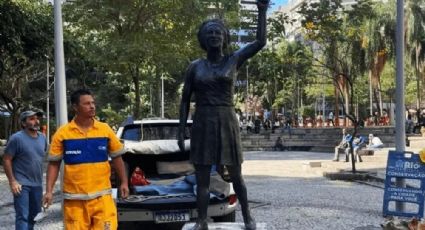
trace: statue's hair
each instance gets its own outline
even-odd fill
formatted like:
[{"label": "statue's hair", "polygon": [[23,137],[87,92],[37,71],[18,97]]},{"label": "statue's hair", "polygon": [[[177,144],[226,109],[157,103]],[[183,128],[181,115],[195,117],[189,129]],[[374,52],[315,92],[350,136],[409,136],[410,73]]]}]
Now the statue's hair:
[{"label": "statue's hair", "polygon": [[197,36],[198,38],[199,43],[202,49],[206,51],[207,50],[206,43],[205,34],[206,36],[206,30],[210,25],[214,24],[220,27],[224,33],[223,49],[226,49],[230,44],[230,33],[229,31],[224,24],[222,20],[218,19],[210,19],[205,21],[204,21],[199,28]]}]

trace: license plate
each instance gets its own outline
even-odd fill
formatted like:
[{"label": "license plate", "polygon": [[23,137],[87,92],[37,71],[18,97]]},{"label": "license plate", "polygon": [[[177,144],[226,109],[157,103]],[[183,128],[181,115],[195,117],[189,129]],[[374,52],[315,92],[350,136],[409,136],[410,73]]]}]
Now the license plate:
[{"label": "license plate", "polygon": [[155,222],[157,223],[161,223],[180,222],[186,222],[190,220],[189,213],[189,211],[165,211],[163,212],[156,212],[155,215]]}]

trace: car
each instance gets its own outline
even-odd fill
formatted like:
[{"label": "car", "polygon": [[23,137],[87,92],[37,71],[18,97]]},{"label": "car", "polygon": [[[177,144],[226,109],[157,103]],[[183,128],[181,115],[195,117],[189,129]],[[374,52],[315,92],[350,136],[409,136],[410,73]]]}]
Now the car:
[{"label": "car", "polygon": [[[152,224],[175,223],[183,223],[196,220],[197,214],[196,196],[194,192],[196,182],[194,174],[194,166],[189,162],[190,146],[190,135],[192,120],[188,121],[186,129],[185,152],[180,151],[176,140],[179,124],[179,120],[161,119],[135,120],[120,127],[116,134],[124,144],[125,152],[122,156],[129,179],[130,195],[127,199],[115,198],[117,208],[119,225],[119,229],[128,229],[136,222],[143,222]],[[236,208],[238,201],[228,176],[223,168],[219,167],[212,171],[210,188],[211,194],[208,210],[208,215],[214,222],[234,222]],[[144,185],[137,185],[131,184],[132,174],[141,171],[146,180]],[[116,193],[119,182],[113,172],[111,179],[113,189]]]}]

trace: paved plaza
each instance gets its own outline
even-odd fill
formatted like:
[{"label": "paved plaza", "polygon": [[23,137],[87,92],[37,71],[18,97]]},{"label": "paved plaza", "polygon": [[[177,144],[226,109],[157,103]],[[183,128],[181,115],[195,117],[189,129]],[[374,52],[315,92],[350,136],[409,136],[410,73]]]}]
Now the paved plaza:
[{"label": "paved plaza", "polygon": [[[372,230],[379,229],[380,224],[384,222],[382,215],[382,203],[384,190],[378,186],[373,186],[355,182],[329,180],[322,175],[326,172],[337,172],[341,170],[347,170],[351,169],[351,163],[341,162],[332,162],[333,153],[282,151],[252,151],[244,153],[243,174],[247,185],[252,211],[258,222],[266,223],[267,229],[319,230],[338,229]],[[0,169],[0,229],[14,229],[14,214],[12,197],[2,167]],[[377,172],[377,176],[384,177],[388,148],[377,152],[374,156],[364,158],[364,162],[357,164],[357,170]],[[62,229],[60,199],[57,185],[54,205],[49,208],[47,217],[37,225],[36,229]],[[237,221],[242,222],[240,210],[237,211]]]}]

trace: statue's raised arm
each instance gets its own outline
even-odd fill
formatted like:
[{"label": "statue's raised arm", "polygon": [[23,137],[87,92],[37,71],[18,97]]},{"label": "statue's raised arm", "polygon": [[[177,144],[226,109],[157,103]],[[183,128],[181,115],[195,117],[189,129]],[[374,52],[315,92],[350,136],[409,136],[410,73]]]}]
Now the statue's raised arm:
[{"label": "statue's raised arm", "polygon": [[265,46],[267,41],[266,36],[267,32],[266,23],[266,14],[269,3],[270,0],[257,0],[258,16],[256,36],[256,40],[250,43],[236,52],[235,54],[238,56],[238,60],[237,67],[238,68],[248,59],[253,56],[258,52]]}]

